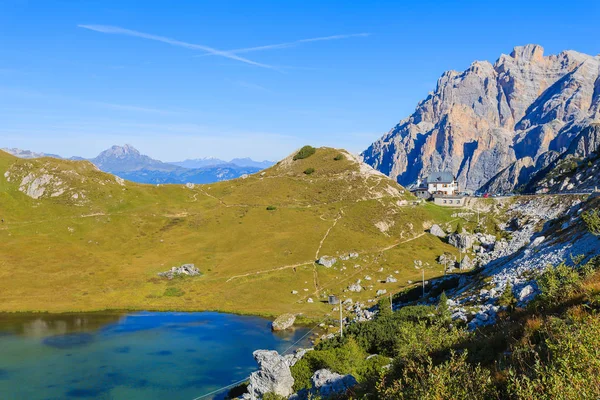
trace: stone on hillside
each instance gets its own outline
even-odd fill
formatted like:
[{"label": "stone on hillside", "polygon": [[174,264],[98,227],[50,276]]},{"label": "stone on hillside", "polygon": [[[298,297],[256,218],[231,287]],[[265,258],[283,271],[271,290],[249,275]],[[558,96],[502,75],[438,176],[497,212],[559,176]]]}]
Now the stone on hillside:
[{"label": "stone on hillside", "polygon": [[285,330],[293,326],[296,317],[292,314],[287,313],[279,316],[272,322],[272,330],[274,331],[278,331]]},{"label": "stone on hillside", "polygon": [[392,276],[388,276],[385,281],[387,283],[395,283],[397,282],[397,278],[396,278]]},{"label": "stone on hillside", "polygon": [[448,243],[457,248],[462,249],[468,249],[472,248],[474,241],[472,235],[466,234],[461,233],[461,234],[456,233],[449,236]]},{"label": "stone on hillside", "polygon": [[460,267],[461,270],[468,270],[473,268],[473,263],[469,257],[470,256],[465,255],[461,262]]},{"label": "stone on hillside", "polygon": [[363,288],[362,287],[360,284],[360,280],[357,281],[357,282],[353,284],[348,287],[348,290],[352,292],[361,292]]},{"label": "stone on hillside", "polygon": [[307,303],[313,303],[314,302],[312,298],[308,298],[307,301]]},{"label": "stone on hillside", "polygon": [[384,295],[388,292],[387,291],[386,289],[381,289],[376,292],[376,296],[379,296]]},{"label": "stone on hillside", "polygon": [[291,367],[295,365],[298,361],[302,359],[307,352],[314,350],[313,348],[306,348],[308,349],[299,348],[293,353],[295,354],[289,354],[282,357],[286,360],[286,361],[289,367]]},{"label": "stone on hillside", "polygon": [[518,299],[520,303],[526,303],[530,301],[536,294],[536,290],[533,286],[533,285],[529,284],[522,288],[518,293]]},{"label": "stone on hillside", "polygon": [[321,265],[327,268],[331,268],[337,261],[337,258],[328,256],[322,256],[317,260],[317,264]]},{"label": "stone on hillside", "polygon": [[536,238],[535,238],[533,242],[531,243],[531,247],[536,247],[540,245],[545,239],[545,237],[544,236],[540,236]]},{"label": "stone on hillside", "polygon": [[180,275],[191,276],[197,276],[202,275],[198,268],[196,268],[194,264],[184,264],[179,267],[172,267],[169,271],[158,273],[158,275],[166,278],[171,279],[176,276],[182,276]]},{"label": "stone on hillside", "polygon": [[343,396],[346,392],[357,384],[357,380],[351,375],[341,375],[330,371],[326,369],[321,369],[314,373],[311,379],[313,387],[311,391],[314,396],[319,396],[323,398],[328,398],[336,396]]},{"label": "stone on hillside", "polygon": [[262,350],[258,350],[253,353],[254,358],[258,364],[259,370],[251,374],[249,379],[248,392],[252,398],[262,399],[266,393],[271,393],[286,397],[290,396],[293,392],[292,388],[294,381],[287,360],[276,351]]},{"label": "stone on hillside", "polygon": [[430,233],[435,236],[442,238],[446,237],[446,234],[440,226],[436,224],[434,224],[430,229]]}]

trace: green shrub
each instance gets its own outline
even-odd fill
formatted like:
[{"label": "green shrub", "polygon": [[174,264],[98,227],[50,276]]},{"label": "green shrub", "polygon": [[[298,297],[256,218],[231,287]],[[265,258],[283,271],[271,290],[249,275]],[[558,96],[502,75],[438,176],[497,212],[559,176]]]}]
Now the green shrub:
[{"label": "green shrub", "polygon": [[351,374],[360,381],[362,378],[360,371],[367,354],[357,343],[351,336],[345,340],[342,346],[330,348],[323,350],[315,350],[309,352],[290,369],[295,380],[294,387],[295,391],[311,387],[311,383],[310,379],[315,371],[325,368],[341,374]]},{"label": "green shrub", "polygon": [[464,227],[463,229],[463,224],[459,221],[457,224],[456,229],[456,233],[461,234],[462,234]]},{"label": "green shrub", "polygon": [[310,146],[306,146],[302,147],[296,155],[294,155],[293,159],[294,161],[302,159],[305,159],[315,154],[316,150],[314,147]]},{"label": "green shrub", "polygon": [[263,396],[263,400],[285,400],[288,398],[274,393],[265,393]]},{"label": "green shrub", "polygon": [[588,315],[581,318],[563,320],[556,318],[551,319],[538,333],[541,337],[537,344],[525,343],[516,348],[514,354],[518,355],[520,359],[513,360],[513,365],[508,376],[507,389],[509,398],[520,399],[600,399],[600,321],[598,315]]},{"label": "green shrub", "polygon": [[307,168],[304,172],[304,174],[309,175],[315,172],[315,169],[311,167],[309,168]]},{"label": "green shrub", "polygon": [[600,210],[590,210],[582,214],[582,218],[586,225],[589,232],[591,232],[593,235],[600,236]]},{"label": "green shrub", "polygon": [[458,356],[453,353],[449,360],[439,365],[434,365],[432,359],[428,357],[423,361],[409,360],[404,366],[401,377],[387,385],[384,379],[378,386],[377,399],[429,399],[433,400],[452,399],[492,399],[500,397],[493,382],[490,371],[479,366],[473,366],[467,363],[467,356],[466,352]]},{"label": "green shrub", "polygon": [[341,153],[339,154],[337,154],[334,158],[335,161],[339,161],[345,158],[344,157]]},{"label": "green shrub", "polygon": [[509,311],[512,311],[516,305],[517,301],[513,293],[512,284],[508,283],[505,288],[502,294],[499,298],[498,301],[498,305],[504,307]]},{"label": "green shrub", "polygon": [[581,287],[581,279],[577,271],[574,268],[567,266],[564,262],[553,268],[549,267],[539,278],[537,283],[541,290],[541,294],[539,295],[538,302],[550,306],[558,305],[567,300]]},{"label": "green shrub", "polygon": [[441,322],[447,322],[451,320],[451,315],[447,301],[448,300],[447,296],[444,291],[440,296],[437,308],[437,313],[439,318]]},{"label": "green shrub", "polygon": [[271,211],[273,211],[277,209],[277,207],[273,205],[268,205],[270,206],[267,206],[266,210]]},{"label": "green shrub", "polygon": [[180,297],[184,295],[185,293],[186,292],[181,289],[176,287],[169,287],[165,289],[163,296],[174,297]]}]

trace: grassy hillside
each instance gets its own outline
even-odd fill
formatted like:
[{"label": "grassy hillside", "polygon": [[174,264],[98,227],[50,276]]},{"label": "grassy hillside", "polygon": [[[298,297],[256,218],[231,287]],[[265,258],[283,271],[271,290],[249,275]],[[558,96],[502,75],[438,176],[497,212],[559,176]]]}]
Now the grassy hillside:
[{"label": "grassy hillside", "polygon": [[[411,264],[417,258],[435,265],[435,258],[444,252],[457,250],[424,232],[432,223],[449,221],[452,211],[429,205],[413,205],[411,195],[393,181],[360,163],[346,152],[329,148],[321,148],[307,158],[295,160],[290,156],[264,172],[235,180],[200,186],[169,185],[153,186],[126,182],[97,170],[91,163],[47,158],[23,161],[0,151],[0,216],[4,221],[0,226],[0,311],[76,311],[110,309],[216,310],[263,314],[291,312],[314,316],[329,312],[330,307],[318,300],[327,293],[341,293],[350,283],[368,274],[373,277],[372,289],[359,294],[349,293],[354,300],[374,299],[377,288],[396,292],[421,275]],[[204,274],[200,277],[167,280],[156,275],[182,263],[194,263]],[[358,251],[360,258],[339,262],[329,269],[313,264],[317,257],[342,255]],[[441,267],[432,267],[425,272],[429,278],[441,274]],[[398,278],[398,284],[377,282],[391,274]],[[311,296],[315,303],[305,302]]]}]

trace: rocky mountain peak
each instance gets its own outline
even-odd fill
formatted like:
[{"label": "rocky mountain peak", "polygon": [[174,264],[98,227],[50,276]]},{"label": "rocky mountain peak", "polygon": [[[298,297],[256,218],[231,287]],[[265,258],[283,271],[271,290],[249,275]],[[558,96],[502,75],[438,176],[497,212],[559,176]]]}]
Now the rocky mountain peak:
[{"label": "rocky mountain peak", "polygon": [[[600,116],[600,58],[573,51],[565,51],[557,55],[544,56],[544,49],[538,45],[516,46],[510,55],[501,55],[493,65],[486,61],[475,61],[465,72],[449,71],[442,74],[433,93],[419,103],[414,113],[401,121],[391,130],[362,154],[365,162],[407,186],[435,171],[451,171],[457,176],[461,188],[469,190],[479,189],[506,168],[523,158],[530,157],[527,161],[516,164],[509,174],[516,178],[528,176],[552,158],[547,154],[564,152],[580,131]],[[528,168],[528,174],[520,173],[521,168]]]},{"label": "rocky mountain peak", "polygon": [[143,170],[149,170],[170,171],[179,168],[173,165],[167,164],[142,154],[135,148],[128,144],[122,146],[115,145],[108,149],[102,152],[95,158],[90,161],[103,171],[115,173],[120,172]]},{"label": "rocky mountain peak", "polygon": [[516,46],[511,53],[510,56],[516,60],[519,60],[525,62],[539,62],[543,61],[544,57],[544,49],[542,46],[535,44],[528,44],[524,46]]},{"label": "rocky mountain peak", "polygon": [[124,146],[113,145],[111,148],[104,151],[100,154],[106,157],[111,157],[124,158],[130,156],[140,156],[141,154],[136,148],[129,144],[125,144]]}]

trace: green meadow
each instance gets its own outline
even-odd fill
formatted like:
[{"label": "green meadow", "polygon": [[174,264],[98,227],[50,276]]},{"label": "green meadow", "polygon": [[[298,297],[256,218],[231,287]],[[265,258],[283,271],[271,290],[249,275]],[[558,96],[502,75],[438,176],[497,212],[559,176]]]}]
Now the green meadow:
[{"label": "green meadow", "polygon": [[[91,163],[44,158],[32,160],[18,159],[0,151],[0,216],[4,221],[0,226],[0,312],[32,311],[57,312],[107,310],[209,310],[266,315],[274,315],[284,312],[300,313],[309,318],[321,317],[332,309],[323,301],[328,293],[363,301],[376,298],[377,289],[398,292],[421,277],[421,271],[414,268],[414,259],[427,262],[426,279],[441,275],[443,271],[435,261],[440,254],[457,250],[425,232],[434,223],[455,223],[451,216],[456,210],[416,203],[411,194],[392,180],[363,166],[344,150],[321,148],[304,158],[289,157],[263,172],[234,180],[207,185],[145,185],[126,182],[98,170]],[[156,274],[184,263],[194,263],[203,276],[166,279]],[[341,256],[353,252],[359,253],[359,258],[338,262],[330,269],[314,263],[321,256]],[[374,286],[360,293],[343,292],[346,287],[358,279],[363,279],[363,286]],[[397,283],[381,283],[389,274],[397,278]]]}]

